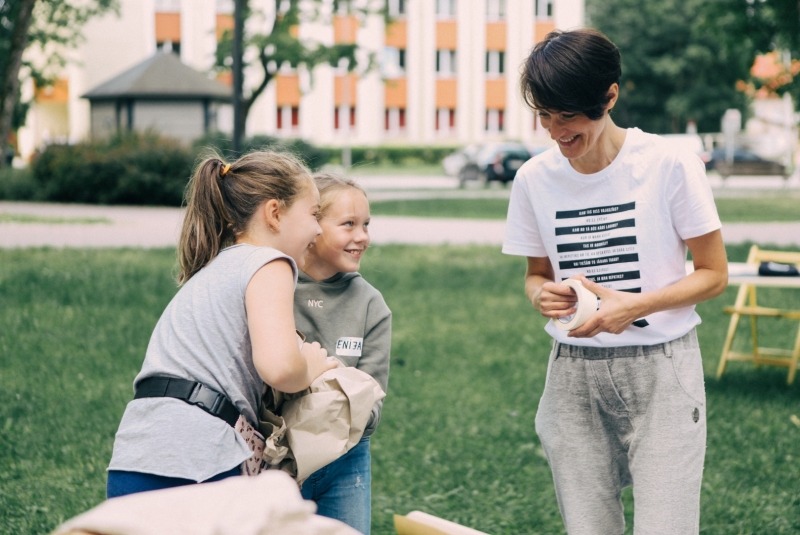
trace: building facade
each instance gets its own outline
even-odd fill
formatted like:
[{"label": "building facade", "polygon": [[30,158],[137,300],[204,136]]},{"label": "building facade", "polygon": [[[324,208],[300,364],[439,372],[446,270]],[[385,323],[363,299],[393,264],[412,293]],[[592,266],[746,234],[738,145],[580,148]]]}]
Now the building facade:
[{"label": "building facade", "polygon": [[[360,5],[386,6],[391,18],[377,14],[361,18],[347,14],[346,1],[326,0],[320,17],[300,24],[298,37],[326,44],[357,42],[359,64],[352,75],[345,66],[319,65],[311,72],[278,66],[277,75],[251,108],[246,125],[247,135],[262,134],[303,138],[320,145],[428,145],[432,144],[455,145],[511,138],[532,144],[548,137],[523,103],[518,87],[521,64],[532,46],[551,30],[581,27],[584,21],[584,0],[350,0]],[[233,0],[120,0],[120,16],[114,14],[90,21],[84,29],[85,43],[71,54],[74,58],[54,87],[37,89],[29,82],[23,94],[34,101],[26,126],[19,131],[20,150],[24,158],[47,141],[79,141],[90,137],[89,103],[81,95],[152,55],[158,49],[168,47],[188,66],[210,73],[218,40],[226,29],[232,29]],[[262,14],[247,21],[249,30],[269,29],[282,4],[281,0],[250,0],[250,5]],[[220,109],[216,124],[224,131],[233,130],[230,110]],[[245,71],[245,87],[253,87],[262,79],[256,67]]]}]

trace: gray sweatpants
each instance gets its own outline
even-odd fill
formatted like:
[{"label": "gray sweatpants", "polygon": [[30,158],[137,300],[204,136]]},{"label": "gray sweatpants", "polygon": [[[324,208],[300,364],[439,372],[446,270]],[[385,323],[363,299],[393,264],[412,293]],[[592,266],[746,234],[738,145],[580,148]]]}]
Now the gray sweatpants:
[{"label": "gray sweatpants", "polygon": [[591,348],[555,343],[549,360],[546,384],[536,417],[536,428],[552,471],[560,510],[569,535],[620,535],[625,531],[620,489],[633,485],[634,501],[634,534],[639,535],[680,535],[697,534],[699,530],[699,501],[706,440],[706,413],[702,363],[696,333],[694,329],[682,337],[665,344],[608,348]]}]

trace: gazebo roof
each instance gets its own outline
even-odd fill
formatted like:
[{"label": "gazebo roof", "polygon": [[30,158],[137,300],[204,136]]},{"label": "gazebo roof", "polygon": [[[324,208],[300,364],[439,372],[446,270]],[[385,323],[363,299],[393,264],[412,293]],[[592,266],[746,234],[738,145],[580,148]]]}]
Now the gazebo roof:
[{"label": "gazebo roof", "polygon": [[121,98],[189,100],[208,99],[222,101],[230,101],[232,97],[231,88],[182,63],[176,54],[165,52],[157,52],[151,57],[87,92],[83,97],[92,100],[115,100]]}]

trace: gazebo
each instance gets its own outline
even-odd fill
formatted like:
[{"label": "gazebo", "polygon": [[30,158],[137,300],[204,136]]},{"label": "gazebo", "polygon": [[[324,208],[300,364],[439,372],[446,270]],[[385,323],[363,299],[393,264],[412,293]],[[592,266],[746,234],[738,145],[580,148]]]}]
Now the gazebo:
[{"label": "gazebo", "polygon": [[230,105],[232,98],[232,89],[181,62],[175,54],[167,52],[158,52],[149,58],[95,88],[82,96],[91,103],[91,132],[94,139],[105,137],[120,130],[139,131],[152,130],[187,143],[205,133],[217,129],[217,112],[221,106]]}]

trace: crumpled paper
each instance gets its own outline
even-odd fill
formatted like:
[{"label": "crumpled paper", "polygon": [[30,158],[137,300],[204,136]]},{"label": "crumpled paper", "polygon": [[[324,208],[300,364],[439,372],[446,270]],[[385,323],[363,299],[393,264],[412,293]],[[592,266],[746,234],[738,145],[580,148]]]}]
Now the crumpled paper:
[{"label": "crumpled paper", "polygon": [[96,535],[358,535],[357,531],[339,521],[313,514],[317,508],[313,502],[303,500],[295,481],[280,471],[271,470],[254,477],[233,477],[217,482],[190,485],[168,489],[134,494],[109,500],[61,525],[52,535],[74,535],[90,533]]},{"label": "crumpled paper", "polygon": [[291,474],[300,484],[316,471],[342,456],[359,442],[369,421],[374,404],[384,398],[385,394],[378,383],[369,375],[353,367],[347,367],[339,361],[339,367],[327,371],[315,380],[307,390],[293,394],[285,394],[267,386],[259,413],[259,429],[266,439],[262,460],[270,468],[277,468]]}]

